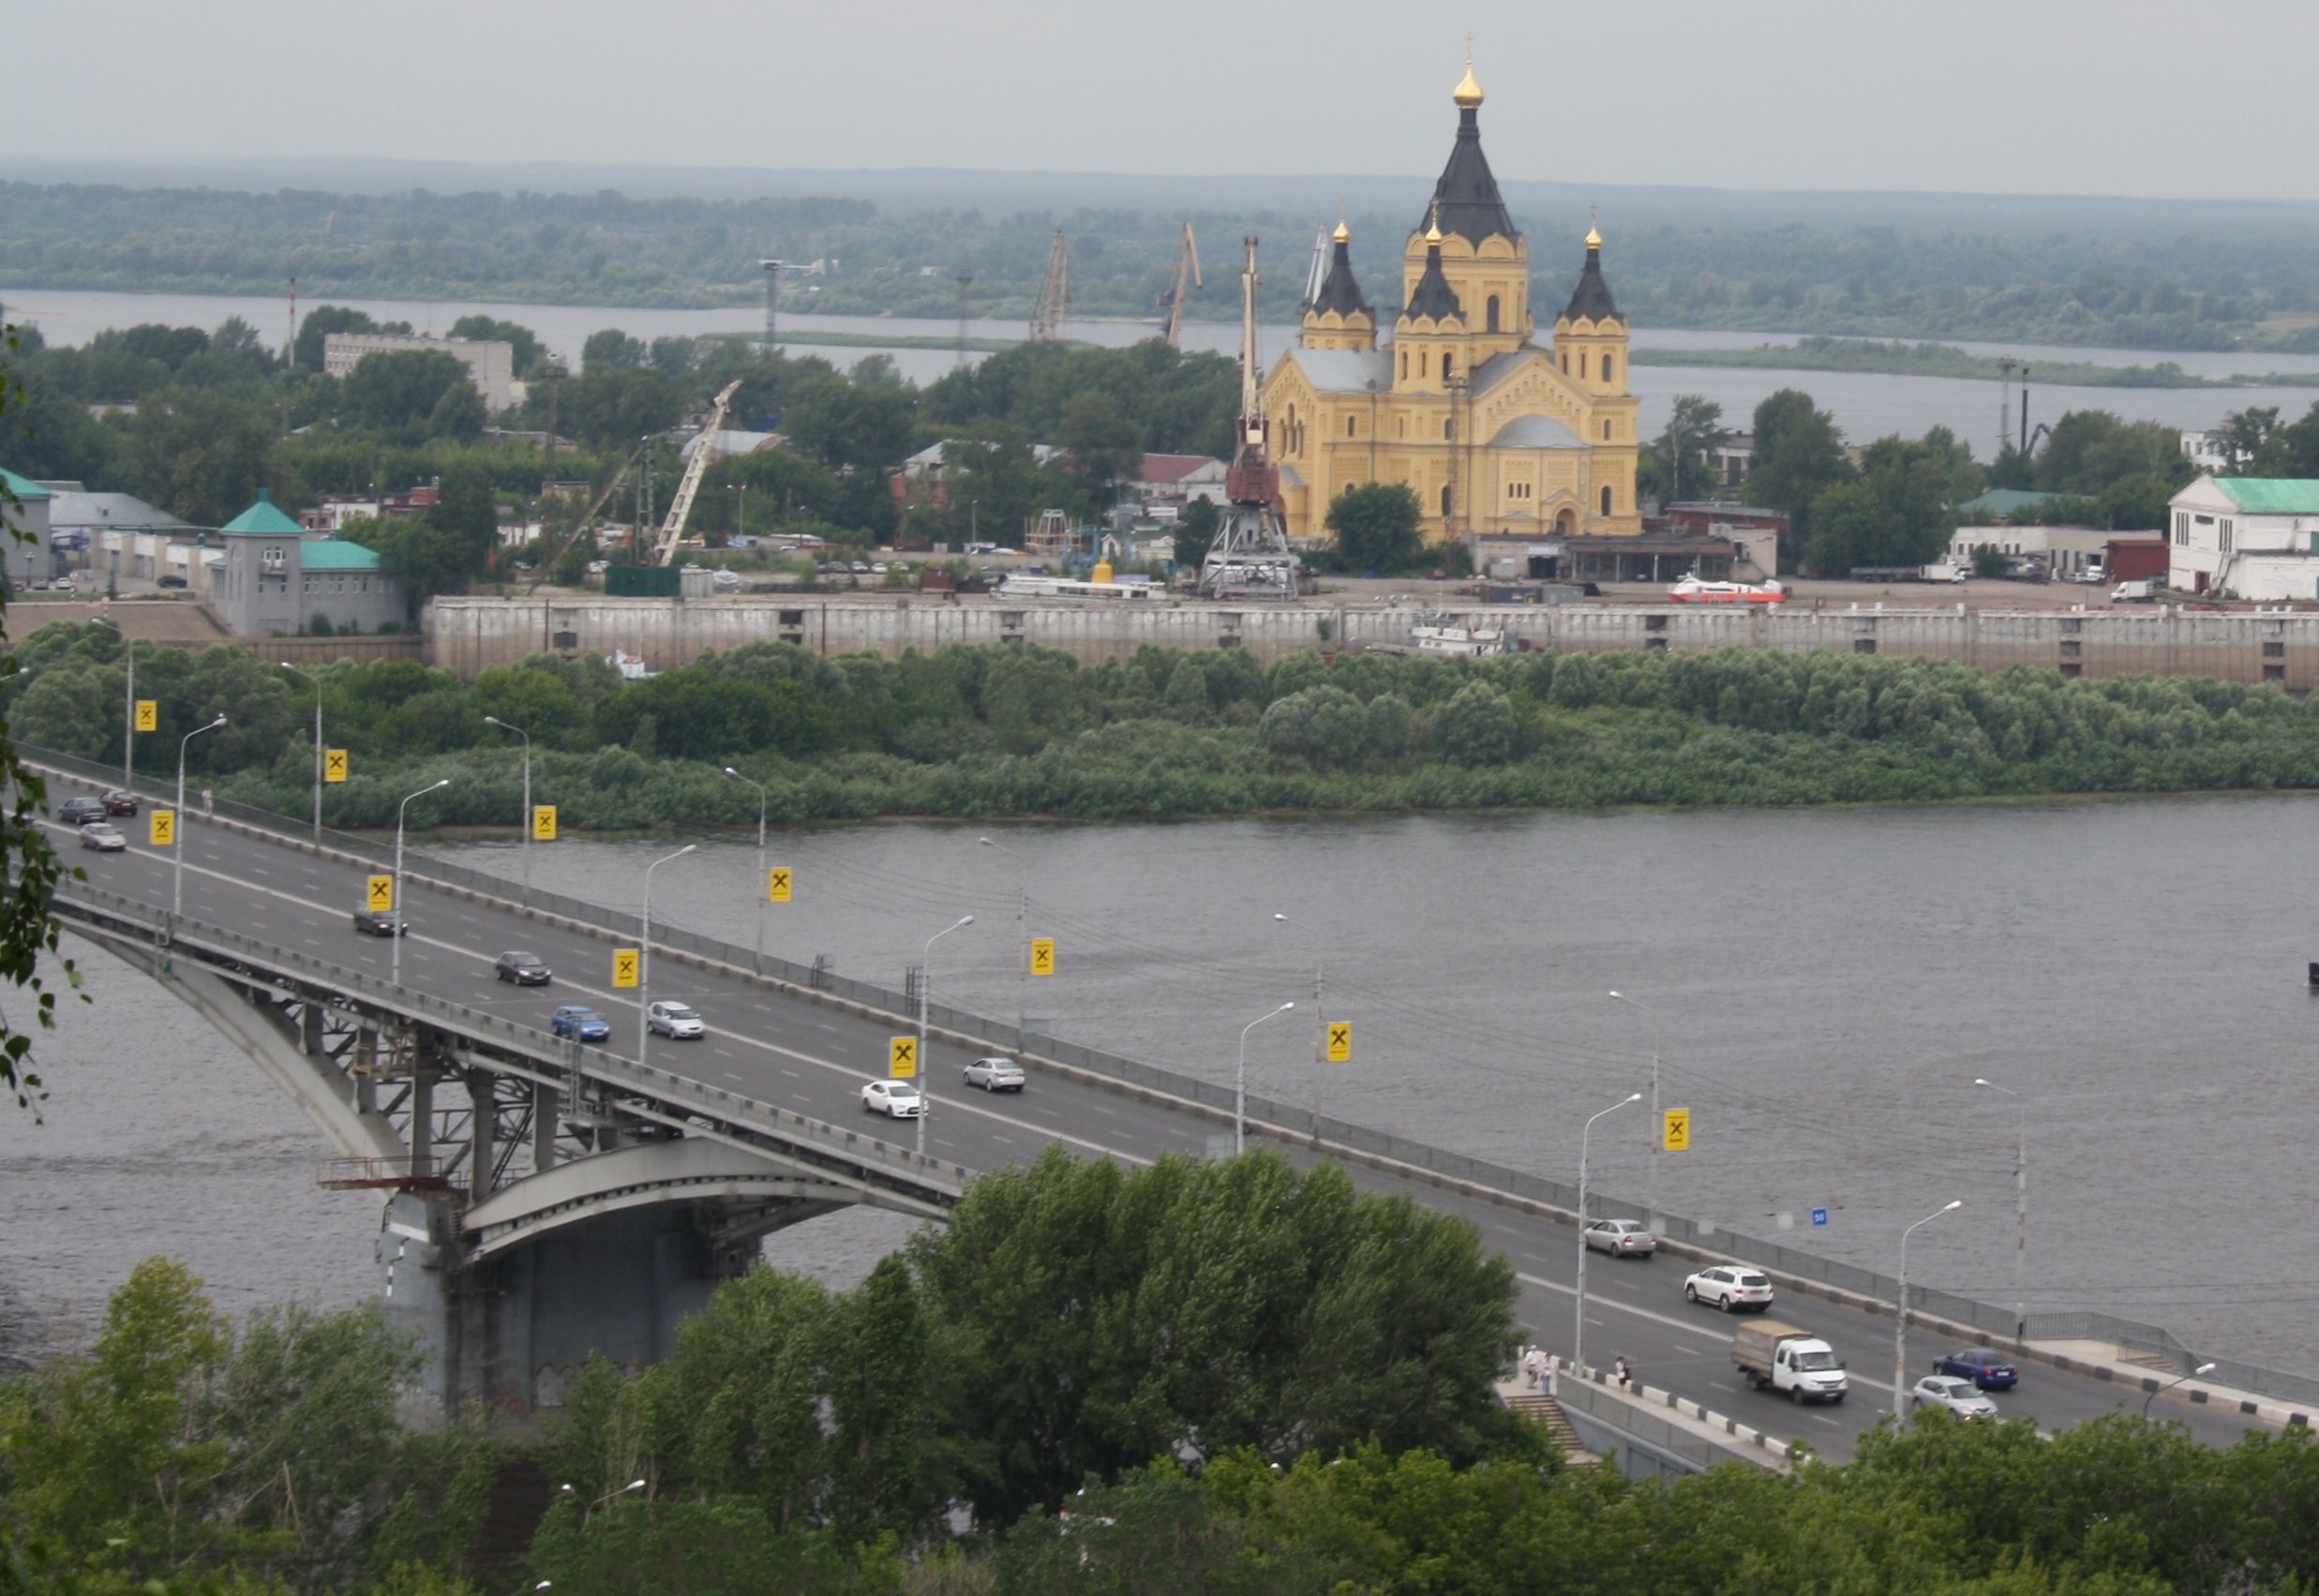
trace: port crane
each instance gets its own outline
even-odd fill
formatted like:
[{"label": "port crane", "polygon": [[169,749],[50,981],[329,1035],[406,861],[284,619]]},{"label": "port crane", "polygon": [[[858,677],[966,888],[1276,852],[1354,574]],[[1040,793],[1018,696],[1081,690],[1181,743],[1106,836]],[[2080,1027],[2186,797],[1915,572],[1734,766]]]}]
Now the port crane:
[{"label": "port crane", "polygon": [[1257,347],[1258,239],[1250,235],[1244,240],[1243,305],[1240,354],[1241,392],[1234,456],[1227,471],[1227,499],[1214,540],[1203,561],[1198,590],[1203,597],[1287,600],[1300,592],[1305,577],[1279,512],[1279,472],[1268,455],[1268,427],[1262,405]]},{"label": "port crane", "polygon": [[1159,298],[1158,305],[1164,312],[1164,341],[1170,349],[1180,349],[1180,332],[1187,291],[1204,288],[1198,258],[1196,238],[1191,222],[1188,219],[1183,226],[1173,286]]},{"label": "port crane", "polygon": [[670,503],[649,564],[664,567],[671,562],[703,478],[715,450],[714,438],[723,428],[734,395],[743,384],[738,378],[725,386],[713,398],[711,410],[695,443],[691,458]]}]

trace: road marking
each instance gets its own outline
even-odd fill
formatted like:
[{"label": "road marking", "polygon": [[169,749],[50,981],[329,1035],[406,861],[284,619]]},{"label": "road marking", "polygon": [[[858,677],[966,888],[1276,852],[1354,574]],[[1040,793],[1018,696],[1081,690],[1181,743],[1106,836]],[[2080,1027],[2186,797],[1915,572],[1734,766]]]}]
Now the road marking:
[{"label": "road marking", "polygon": [[[1685,1321],[1647,1308],[1616,1303],[1606,1303],[1599,1297],[1590,1292],[1589,1305],[1604,1305],[1627,1314],[1678,1329],[1692,1328]],[[1527,1284],[1563,1294],[1575,1296],[1575,1287],[1543,1278],[1527,1273],[1518,1272],[1517,1277]]]},{"label": "road marking", "polygon": [[1014,1145],[1014,1139],[993,1132],[991,1139],[995,1141],[1009,1145]]}]

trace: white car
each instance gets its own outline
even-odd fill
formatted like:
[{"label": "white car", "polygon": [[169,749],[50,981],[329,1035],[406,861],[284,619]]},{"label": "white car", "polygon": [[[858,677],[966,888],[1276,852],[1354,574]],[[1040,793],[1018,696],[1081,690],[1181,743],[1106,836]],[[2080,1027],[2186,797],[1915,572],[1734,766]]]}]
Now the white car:
[{"label": "white car", "polygon": [[1969,1380],[1950,1376],[1930,1376],[1919,1380],[1911,1391],[1911,1411],[1920,1410],[1929,1406],[1945,1409],[1959,1419],[1968,1421],[1997,1416],[1997,1407]]},{"label": "white car", "polygon": [[1588,1223],[1582,1233],[1586,1246],[1619,1256],[1650,1256],[1656,1251],[1656,1236],[1640,1222],[1622,1219],[1606,1219]]},{"label": "white car", "polygon": [[861,1099],[865,1111],[885,1114],[892,1118],[920,1117],[925,1113],[925,1100],[913,1081],[899,1080],[878,1080],[870,1082],[861,1089]]},{"label": "white car", "polygon": [[1768,1276],[1758,1271],[1737,1265],[1718,1265],[1698,1271],[1687,1276],[1683,1290],[1686,1300],[1693,1303],[1707,1302],[1728,1313],[1740,1308],[1769,1309],[1773,1300],[1773,1289]]},{"label": "white car", "polygon": [[1010,1091],[1019,1093],[1025,1089],[1026,1077],[1020,1066],[1004,1057],[982,1057],[975,1060],[965,1066],[963,1079],[965,1085],[979,1087],[988,1092]]},{"label": "white car", "polygon": [[705,1036],[705,1024],[696,1010],[681,1002],[662,1001],[651,1003],[647,1011],[647,1027],[651,1032],[678,1039],[699,1039]]}]

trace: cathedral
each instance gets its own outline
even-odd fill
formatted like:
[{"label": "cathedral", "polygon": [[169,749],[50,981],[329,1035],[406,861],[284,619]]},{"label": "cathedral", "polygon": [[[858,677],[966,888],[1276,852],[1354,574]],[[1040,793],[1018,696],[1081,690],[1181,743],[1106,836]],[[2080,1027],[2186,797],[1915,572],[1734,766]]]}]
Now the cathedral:
[{"label": "cathedral", "polygon": [[1583,267],[1547,348],[1534,342],[1529,244],[1513,224],[1481,145],[1477,116],[1484,96],[1470,66],[1454,94],[1459,119],[1456,141],[1426,214],[1409,236],[1390,341],[1380,344],[1380,321],[1351,272],[1348,228],[1338,225],[1331,268],[1304,318],[1298,346],[1280,356],[1262,389],[1289,534],[1321,539],[1330,501],[1337,494],[1369,482],[1404,482],[1416,492],[1429,541],[1480,534],[1634,535],[1642,530],[1636,497],[1638,400],[1626,391],[1628,330],[1602,273],[1600,233],[1589,231]]}]

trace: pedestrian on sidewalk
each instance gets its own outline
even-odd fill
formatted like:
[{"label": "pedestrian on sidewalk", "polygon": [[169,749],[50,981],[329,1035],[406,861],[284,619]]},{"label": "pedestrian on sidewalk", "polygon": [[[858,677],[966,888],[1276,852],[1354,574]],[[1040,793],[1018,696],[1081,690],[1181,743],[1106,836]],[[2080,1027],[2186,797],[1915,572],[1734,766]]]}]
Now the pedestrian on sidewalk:
[{"label": "pedestrian on sidewalk", "polygon": [[1627,1393],[1632,1382],[1633,1373],[1632,1365],[1623,1353],[1614,1358],[1613,1372],[1616,1382],[1622,1394]]},{"label": "pedestrian on sidewalk", "polygon": [[1534,1390],[1539,1387],[1539,1350],[1535,1344],[1526,1344],[1520,1358],[1520,1365],[1527,1387]]},{"label": "pedestrian on sidewalk", "polygon": [[1551,1395],[1555,1372],[1555,1359],[1549,1350],[1540,1348],[1539,1351],[1541,1390],[1547,1395]]}]

